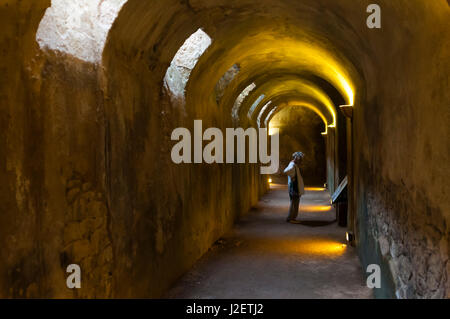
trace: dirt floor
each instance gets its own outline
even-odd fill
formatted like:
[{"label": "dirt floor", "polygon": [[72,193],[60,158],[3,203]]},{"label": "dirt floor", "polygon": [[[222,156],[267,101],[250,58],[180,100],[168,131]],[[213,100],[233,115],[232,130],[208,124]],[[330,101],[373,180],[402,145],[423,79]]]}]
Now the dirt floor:
[{"label": "dirt floor", "polygon": [[273,185],[271,191],[263,197],[258,206],[236,224],[233,230],[216,243],[204,257],[167,293],[166,298],[192,298],[196,299],[229,298],[285,298],[290,299],[315,298],[372,298],[372,291],[366,287],[362,269],[353,247],[345,246],[345,229],[337,226],[335,212],[330,205],[330,195],[321,189],[309,189],[301,200],[300,214],[298,219],[303,223],[299,225],[286,223],[289,199],[286,186]]}]

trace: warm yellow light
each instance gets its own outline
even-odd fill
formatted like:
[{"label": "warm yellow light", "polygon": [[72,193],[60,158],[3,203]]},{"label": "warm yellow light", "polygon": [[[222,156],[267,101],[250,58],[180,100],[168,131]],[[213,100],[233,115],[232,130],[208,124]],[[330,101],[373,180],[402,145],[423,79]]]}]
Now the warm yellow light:
[{"label": "warm yellow light", "polygon": [[329,126],[327,121],[325,117],[321,111],[315,106],[311,104],[302,102],[303,103],[299,103],[298,106],[308,108],[312,110],[321,117],[321,118],[325,125],[325,130],[322,134],[321,132],[322,135],[327,135],[328,133],[328,128]]},{"label": "warm yellow light", "polygon": [[279,128],[274,127],[270,127],[269,125],[269,135],[272,136],[278,134],[279,134]]},{"label": "warm yellow light", "polygon": [[308,191],[323,191],[327,190],[325,188],[317,187],[306,187],[305,190]]},{"label": "warm yellow light", "polygon": [[315,255],[328,255],[335,256],[342,255],[345,251],[346,247],[341,243],[332,241],[322,240],[307,240],[303,241],[299,241],[296,248],[293,250],[297,253]]},{"label": "warm yellow light", "polygon": [[338,72],[337,73],[337,77],[342,87],[346,93],[348,100],[348,104],[349,106],[353,106],[354,104],[354,92],[351,86],[347,80]]},{"label": "warm yellow light", "polygon": [[[323,106],[327,109],[330,115],[330,121],[325,120],[324,114],[319,110],[317,106],[305,102],[298,98],[288,103],[289,106],[303,106],[311,109],[321,116],[324,121],[326,126],[332,127],[336,127],[337,115],[336,110],[334,105],[332,101],[328,95],[319,87],[312,83],[305,81],[292,80],[283,82],[283,87],[291,87],[296,89],[301,94],[312,98]],[[332,122],[329,124],[327,123]]]},{"label": "warm yellow light", "polygon": [[[328,132],[328,126],[329,128],[328,122],[325,116],[321,110],[317,107],[309,103],[304,102],[299,100],[293,100],[288,103],[284,105],[279,105],[281,106],[277,107],[278,110],[282,110],[283,108],[292,107],[304,107],[309,109],[315,112],[321,118],[324,123],[325,128],[325,132],[321,133],[322,135],[326,135]],[[273,119],[266,119],[266,121],[269,120],[275,119],[275,117],[271,118]],[[270,123],[269,121],[269,127],[270,125],[271,121]]]},{"label": "warm yellow light", "polygon": [[[272,34],[261,32],[258,36],[244,39],[233,49],[228,51],[229,59],[234,61],[239,60],[254,59],[254,56],[266,56],[270,54],[284,58],[280,60],[280,67],[284,63],[291,68],[304,69],[320,76],[327,80],[337,88],[344,97],[347,104],[354,105],[354,93],[353,84],[348,72],[347,68],[350,64],[334,54],[332,50],[323,43],[317,41],[299,40],[288,37],[284,37],[277,34]],[[272,43],[268,47],[267,43]]]},{"label": "warm yellow light", "polygon": [[327,212],[332,210],[332,208],[331,206],[313,205],[306,205],[308,206],[303,206],[301,207],[301,211],[306,212]]},{"label": "warm yellow light", "polygon": [[334,127],[336,126],[337,116],[334,105],[329,97],[321,90],[319,90],[311,86],[307,88],[311,91],[311,95],[315,97],[328,109],[332,116],[333,121],[332,124],[328,125],[328,127]]},{"label": "warm yellow light", "polygon": [[350,237],[348,232],[346,232],[346,241],[349,242],[350,241]]},{"label": "warm yellow light", "polygon": [[353,242],[354,238],[354,237],[353,233],[349,231],[350,232],[346,232],[346,238],[347,242],[351,244]]},{"label": "warm yellow light", "polygon": [[345,253],[347,246],[340,242],[322,238],[309,239],[305,238],[291,239],[279,238],[281,239],[263,237],[255,239],[254,244],[259,250],[268,252],[273,251],[278,253],[297,254],[301,255],[306,258],[309,256],[324,256],[332,258],[337,257]]},{"label": "warm yellow light", "polygon": [[357,74],[351,61],[346,59],[332,44],[320,37],[316,37],[307,30],[295,29],[295,36],[290,36],[286,33],[275,28],[268,28],[262,23],[259,32],[249,32],[231,45],[220,56],[218,66],[212,72],[201,72],[195,82],[191,90],[193,90],[192,96],[203,96],[201,92],[213,92],[216,85],[222,75],[228,70],[230,66],[237,61],[246,66],[249,77],[259,73],[261,65],[267,65],[267,72],[278,70],[300,70],[306,74],[313,74],[327,81],[337,89],[345,100],[344,104],[354,106],[355,100],[357,78],[352,77]]},{"label": "warm yellow light", "polygon": [[269,178],[268,181],[270,183],[274,182],[272,180],[272,179]]}]

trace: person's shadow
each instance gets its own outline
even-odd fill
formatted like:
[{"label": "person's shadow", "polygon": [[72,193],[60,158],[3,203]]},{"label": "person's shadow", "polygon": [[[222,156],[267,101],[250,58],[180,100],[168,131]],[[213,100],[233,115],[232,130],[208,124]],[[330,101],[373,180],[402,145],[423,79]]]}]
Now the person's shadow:
[{"label": "person's shadow", "polygon": [[310,227],[322,227],[327,226],[333,224],[337,222],[337,220],[333,220],[335,221],[300,221],[302,225]]}]

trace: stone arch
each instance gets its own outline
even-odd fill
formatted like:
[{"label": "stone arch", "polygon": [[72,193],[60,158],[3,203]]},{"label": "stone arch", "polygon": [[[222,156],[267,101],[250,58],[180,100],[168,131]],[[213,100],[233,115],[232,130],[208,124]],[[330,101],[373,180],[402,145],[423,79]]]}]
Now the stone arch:
[{"label": "stone arch", "polygon": [[199,29],[187,39],[177,52],[172,61],[170,66],[167,70],[164,80],[164,84],[168,91],[173,102],[179,101],[184,104],[185,91],[187,83],[189,80],[191,72],[195,67],[199,59],[211,44],[213,40],[201,29]]},{"label": "stone arch", "polygon": [[232,110],[232,116],[235,121],[237,121],[239,118],[240,107],[247,96],[256,88],[256,84],[254,83],[252,83],[246,87],[238,96],[235,101]]},{"label": "stone arch", "polygon": [[269,127],[269,124],[272,118],[276,116],[276,114],[280,112],[284,109],[290,107],[302,107],[307,108],[315,112],[322,120],[324,124],[325,130],[322,134],[322,135],[326,135],[328,133],[328,129],[329,123],[326,117],[322,111],[317,107],[313,104],[301,101],[297,101],[293,100],[292,101],[285,103],[283,103],[271,109],[270,110],[264,122],[266,127]]},{"label": "stone arch", "polygon": [[36,40],[41,48],[51,50],[62,52],[84,61],[97,64],[101,62],[103,50],[110,30],[123,5],[128,1],[126,0],[80,0],[76,1],[68,0],[52,0],[50,5],[40,23],[36,36]]}]

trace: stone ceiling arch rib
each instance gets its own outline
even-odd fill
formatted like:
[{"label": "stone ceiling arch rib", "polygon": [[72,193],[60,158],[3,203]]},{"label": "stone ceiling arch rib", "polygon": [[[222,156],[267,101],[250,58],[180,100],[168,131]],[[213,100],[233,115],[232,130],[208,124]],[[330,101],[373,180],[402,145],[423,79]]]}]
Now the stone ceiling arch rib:
[{"label": "stone ceiling arch rib", "polygon": [[246,113],[249,108],[249,104],[258,96],[265,93],[265,96],[259,103],[252,114],[250,121],[254,126],[258,115],[259,115],[262,108],[267,102],[271,101],[276,104],[275,99],[284,96],[294,97],[298,100],[302,99],[311,101],[310,104],[320,105],[329,118],[328,122],[330,126],[335,126],[337,121],[337,114],[336,109],[328,95],[313,83],[300,79],[290,79],[286,78],[281,81],[277,79],[268,82],[254,90],[244,102],[241,108],[241,117],[245,116]]},{"label": "stone ceiling arch rib", "polygon": [[[323,1],[306,1],[300,4],[285,0],[276,1],[262,0],[257,6],[251,1],[192,1],[188,3],[171,0],[154,0],[151,5],[146,1],[129,0],[122,10],[110,34],[105,52],[107,59],[111,56],[110,50],[122,50],[121,55],[133,57],[135,62],[140,59],[149,59],[154,76],[159,78],[170,63],[168,56],[176,51],[185,36],[201,26],[216,41],[201,58],[186,87],[188,99],[187,103],[198,104],[200,108],[205,107],[206,101],[214,99],[216,85],[232,65],[240,65],[240,72],[232,82],[244,81],[246,74],[249,78],[257,72],[259,67],[268,67],[268,74],[273,69],[284,67],[288,70],[310,73],[323,78],[337,88],[344,97],[346,104],[354,104],[358,92],[365,86],[364,75],[371,68],[368,45],[365,41],[365,35],[354,27],[354,21],[347,21],[345,13],[335,14],[343,10],[330,11],[325,13],[320,9]],[[158,15],[154,13],[164,6],[172,9]],[[341,25],[330,34],[330,26]],[[236,98],[226,104],[230,109]],[[225,90],[230,90],[235,86],[231,83]],[[365,61],[360,66],[359,61]]]},{"label": "stone ceiling arch rib", "polygon": [[317,107],[314,104],[302,101],[298,101],[293,99],[288,102],[284,102],[277,105],[279,106],[274,107],[267,112],[266,111],[266,116],[264,121],[265,127],[269,127],[269,124],[272,118],[274,117],[285,108],[296,107],[302,107],[310,109],[320,117],[324,124],[324,131],[320,134],[324,135],[328,134],[328,127],[329,123],[324,113]]},{"label": "stone ceiling arch rib", "polygon": [[[334,105],[342,105],[345,103],[345,99],[333,85],[321,78],[312,74],[304,72],[300,72],[296,73],[288,69],[281,69],[275,68],[272,72],[274,74],[268,74],[264,72],[255,73],[250,77],[244,76],[244,78],[238,78],[239,74],[236,78],[228,87],[219,106],[222,109],[227,109],[230,104],[230,101],[236,101],[239,99],[239,105],[234,105],[232,113],[234,118],[238,118],[238,112],[244,100],[256,87],[260,87],[269,82],[275,83],[276,81],[281,82],[288,80],[296,80],[300,82],[310,83],[312,85],[323,91],[330,99]],[[250,86],[253,88],[247,92],[246,90]],[[237,98],[236,92],[241,92]],[[251,84],[247,86],[247,81],[251,82]],[[241,95],[245,90],[246,94]]]},{"label": "stone ceiling arch rib", "polygon": [[175,104],[178,100],[184,105],[185,97],[185,89],[190,77],[192,71],[195,67],[199,59],[212,43],[212,39],[201,28],[186,39],[173,58],[164,78],[164,84],[169,92],[170,96]]},{"label": "stone ceiling arch rib", "polygon": [[[312,110],[318,114],[324,123],[324,133],[328,133],[328,128],[332,120],[331,116],[323,106],[314,99],[310,97],[303,97],[296,95],[283,95],[274,98],[270,106],[265,112],[260,114],[261,117],[265,119],[264,124],[269,119],[271,114],[276,110],[281,109],[287,106],[303,106],[308,108]],[[267,124],[264,125],[267,126]]]},{"label": "stone ceiling arch rib", "polygon": [[[348,61],[340,62],[341,57],[338,53],[334,56],[335,49],[329,49],[323,44],[304,32],[298,31],[297,37],[284,37],[280,34],[272,33],[265,30],[248,32],[256,36],[238,39],[226,49],[212,46],[210,52],[204,56],[194,76],[198,85],[193,84],[190,91],[191,96],[208,96],[212,90],[203,84],[207,77],[213,84],[231,63],[240,63],[241,71],[227,89],[235,94],[234,88],[238,91],[244,88],[239,86],[242,81],[244,86],[254,81],[254,75],[263,73],[275,74],[283,70],[288,73],[309,74],[322,79],[334,86],[345,99],[343,103],[353,105],[355,100],[356,82],[361,86],[361,81],[352,79],[358,79],[356,68]],[[224,97],[222,105],[229,106],[230,102]],[[230,94],[225,92],[224,96]]]}]

